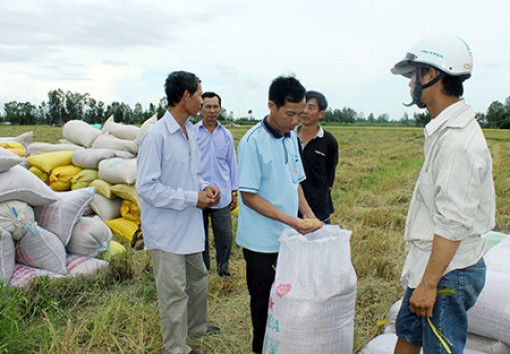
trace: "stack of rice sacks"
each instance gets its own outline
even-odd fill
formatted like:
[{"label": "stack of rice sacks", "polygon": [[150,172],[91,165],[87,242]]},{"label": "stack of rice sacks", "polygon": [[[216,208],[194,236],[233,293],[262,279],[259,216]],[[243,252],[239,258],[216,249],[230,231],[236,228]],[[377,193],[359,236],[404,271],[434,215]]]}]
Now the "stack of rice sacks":
[{"label": "stack of rice sacks", "polygon": [[113,116],[108,118],[101,129],[97,129],[80,120],[72,120],[63,125],[63,137],[58,144],[47,144],[43,143],[31,144],[28,148],[27,162],[30,166],[30,170],[55,191],[63,191],[76,190],[88,187],[95,187],[96,192],[90,204],[90,210],[84,212],[96,214],[109,226],[113,233],[129,243],[140,224],[140,212],[138,198],[135,185],[136,181],[136,158],[140,137],[158,120],[155,114],[138,127],[115,122]]},{"label": "stack of rice sacks", "polygon": [[[52,278],[60,278],[80,274],[90,274],[107,267],[109,262],[95,258],[108,247],[112,236],[111,231],[98,216],[84,217],[83,212],[90,204],[94,196],[94,187],[64,192],[56,192],[23,166],[25,161],[20,155],[0,146],[0,283],[4,286],[23,286],[36,276],[46,275]],[[16,142],[17,138],[1,138],[0,142],[4,143],[9,140]],[[29,147],[23,144],[24,150]]]}]

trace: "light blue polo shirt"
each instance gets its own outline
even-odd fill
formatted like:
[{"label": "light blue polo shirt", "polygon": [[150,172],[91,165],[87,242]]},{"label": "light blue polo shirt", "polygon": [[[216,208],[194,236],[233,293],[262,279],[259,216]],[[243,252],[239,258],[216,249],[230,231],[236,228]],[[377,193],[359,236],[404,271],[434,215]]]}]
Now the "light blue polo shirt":
[{"label": "light blue polo shirt", "polygon": [[[296,133],[292,131],[283,137],[267,123],[266,117],[247,132],[241,140],[238,146],[239,172],[239,191],[257,194],[268,201],[279,210],[291,216],[298,216],[298,185],[305,177],[297,143]],[[272,253],[279,252],[280,245],[279,238],[282,232],[290,226],[265,216],[246,206],[240,197],[240,207],[238,221],[237,244],[242,247],[254,251],[264,253]]]}]

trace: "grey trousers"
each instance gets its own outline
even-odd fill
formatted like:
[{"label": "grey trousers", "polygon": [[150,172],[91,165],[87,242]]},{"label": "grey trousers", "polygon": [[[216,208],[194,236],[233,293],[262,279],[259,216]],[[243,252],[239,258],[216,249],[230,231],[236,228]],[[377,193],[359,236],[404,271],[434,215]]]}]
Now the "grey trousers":
[{"label": "grey trousers", "polygon": [[164,345],[166,354],[187,354],[192,350],[187,344],[187,337],[201,334],[206,331],[207,311],[208,273],[203,262],[202,253],[197,253],[186,255],[180,255],[158,250],[152,250],[152,257],[160,314],[160,321]]},{"label": "grey trousers", "polygon": [[209,215],[211,219],[213,233],[216,253],[217,270],[218,276],[230,275],[229,268],[229,261],[231,253],[232,235],[232,226],[230,206],[226,206],[226,207],[218,209],[207,208],[203,210],[204,225],[206,238],[205,239],[205,249],[203,253],[203,257],[205,265],[208,271],[210,269],[209,236],[208,227],[209,225]]}]

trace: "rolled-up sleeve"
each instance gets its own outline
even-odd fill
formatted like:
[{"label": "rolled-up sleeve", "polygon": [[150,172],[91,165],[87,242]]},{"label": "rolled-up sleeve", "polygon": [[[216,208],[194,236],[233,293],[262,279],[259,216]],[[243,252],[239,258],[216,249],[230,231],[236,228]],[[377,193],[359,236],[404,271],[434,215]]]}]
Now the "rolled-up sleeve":
[{"label": "rolled-up sleeve", "polygon": [[480,188],[480,171],[486,169],[482,167],[483,161],[463,150],[463,146],[453,146],[443,147],[437,160],[441,162],[436,168],[434,172],[435,203],[434,228],[434,233],[452,241],[458,241],[472,234],[473,224],[472,224],[479,206],[482,191]]}]

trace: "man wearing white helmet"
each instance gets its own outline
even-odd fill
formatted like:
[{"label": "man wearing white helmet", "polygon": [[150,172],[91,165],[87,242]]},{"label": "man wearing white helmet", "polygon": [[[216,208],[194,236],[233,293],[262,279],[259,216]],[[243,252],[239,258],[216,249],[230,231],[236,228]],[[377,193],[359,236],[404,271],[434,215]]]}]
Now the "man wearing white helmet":
[{"label": "man wearing white helmet", "polygon": [[485,283],[485,264],[483,258],[485,242],[480,235],[492,229],[495,224],[495,194],[492,173],[492,159],[482,131],[475,117],[475,112],[461,98],[463,91],[463,82],[470,77],[473,63],[471,49],[461,38],[451,35],[432,35],[421,40],[391,69],[392,73],[410,78],[411,103],[428,110],[433,119],[425,127],[425,159],[414,190],[407,217],[405,233],[407,256],[402,273],[403,280],[408,284],[396,324],[398,338],[394,354],[419,353],[421,346],[424,354],[453,353],[463,353],[467,337],[467,310],[473,306]]}]

